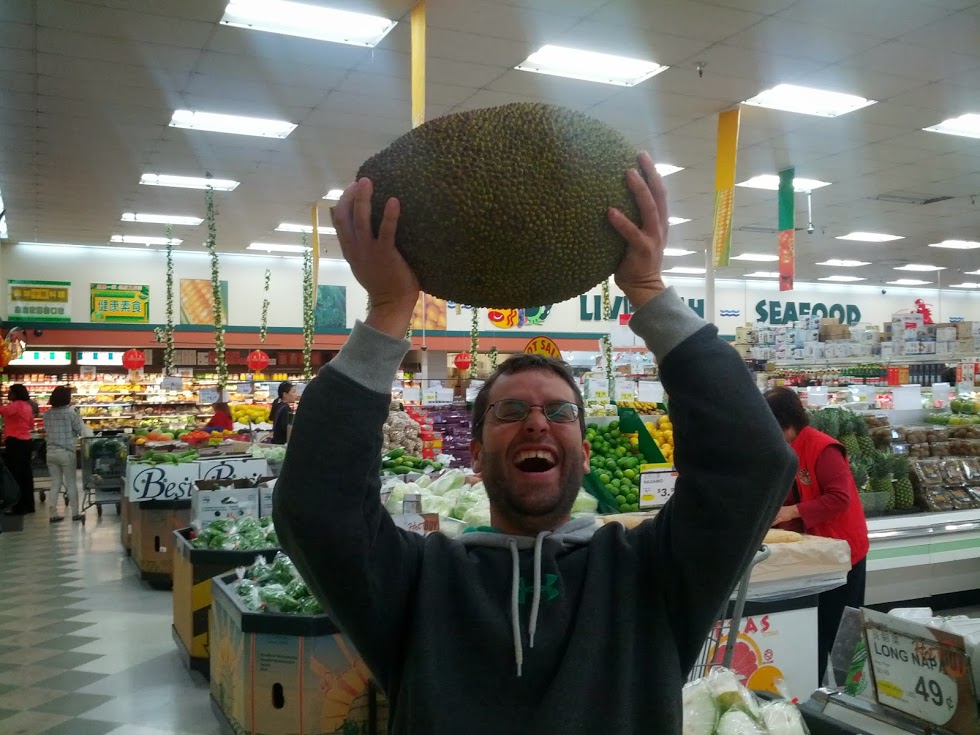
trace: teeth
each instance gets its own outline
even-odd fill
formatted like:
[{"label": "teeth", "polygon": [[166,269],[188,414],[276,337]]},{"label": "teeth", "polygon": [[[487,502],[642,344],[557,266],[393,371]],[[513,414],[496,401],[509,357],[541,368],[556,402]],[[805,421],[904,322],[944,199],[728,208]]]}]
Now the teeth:
[{"label": "teeth", "polygon": [[533,451],[523,451],[519,453],[515,459],[515,463],[520,463],[527,460],[536,458],[540,459],[544,459],[548,461],[553,465],[556,463],[557,459],[555,455],[551,452],[546,450],[535,450]]}]

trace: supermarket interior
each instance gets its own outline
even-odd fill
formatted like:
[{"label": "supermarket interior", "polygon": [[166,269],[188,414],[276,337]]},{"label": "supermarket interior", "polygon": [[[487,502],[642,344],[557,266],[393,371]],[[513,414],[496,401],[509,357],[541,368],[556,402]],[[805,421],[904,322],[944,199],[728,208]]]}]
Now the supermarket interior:
[{"label": "supermarket interior", "polygon": [[[282,549],[272,515],[274,492],[305,389],[367,316],[371,301],[344,258],[330,215],[361,170],[377,172],[376,190],[401,200],[400,247],[422,281],[377,458],[382,506],[404,533],[454,537],[491,526],[491,497],[473,464],[473,402],[488,377],[510,356],[533,353],[564,361],[580,390],[591,459],[571,516],[636,529],[670,504],[678,478],[671,404],[654,354],[629,326],[636,309],[612,276],[624,247],[605,219],[607,208],[635,205],[624,181],[636,151],[651,152],[671,215],[661,273],[683,302],[732,346],[783,425],[770,391],[783,388],[846,461],[843,501],[867,529],[867,550],[802,511],[783,517],[734,586],[682,694],[685,734],[980,733],[980,102],[980,2],[970,0],[5,0],[0,5],[0,414],[0,731],[6,735],[372,735],[389,731],[389,703],[369,668]],[[864,607],[845,609],[825,645],[823,606],[861,571]],[[797,509],[830,487],[819,464],[798,474],[784,507]]]}]

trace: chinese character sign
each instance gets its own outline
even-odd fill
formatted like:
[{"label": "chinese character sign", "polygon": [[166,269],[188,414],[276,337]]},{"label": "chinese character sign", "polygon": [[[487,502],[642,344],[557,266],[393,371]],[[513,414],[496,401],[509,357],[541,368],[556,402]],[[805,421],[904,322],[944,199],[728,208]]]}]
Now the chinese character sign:
[{"label": "chinese character sign", "polygon": [[92,322],[135,323],[149,323],[149,287],[144,285],[93,283],[90,286],[90,317]]},{"label": "chinese character sign", "polygon": [[8,314],[10,319],[29,323],[33,321],[56,322],[71,322],[70,298],[71,284],[67,282],[21,280],[8,280]]}]

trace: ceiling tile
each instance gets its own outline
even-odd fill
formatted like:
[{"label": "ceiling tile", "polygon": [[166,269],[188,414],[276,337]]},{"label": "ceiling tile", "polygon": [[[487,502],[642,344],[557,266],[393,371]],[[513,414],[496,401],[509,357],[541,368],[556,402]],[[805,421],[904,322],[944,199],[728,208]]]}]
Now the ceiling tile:
[{"label": "ceiling tile", "polygon": [[690,0],[614,0],[597,14],[608,22],[631,27],[641,27],[655,31],[668,31],[674,35],[711,42],[718,42],[739,31],[749,28],[764,18],[762,14]]},{"label": "ceiling tile", "polygon": [[484,37],[475,32],[466,33],[435,28],[430,28],[427,32],[426,51],[434,57],[485,65],[512,68],[527,58],[533,49],[531,45],[511,40]]},{"label": "ceiling tile", "polygon": [[34,27],[28,24],[9,22],[0,22],[0,49],[11,49],[30,50],[34,48]]},{"label": "ceiling tile", "polygon": [[477,29],[482,36],[512,40],[533,48],[553,41],[556,34],[560,34],[576,23],[576,18],[565,15],[544,13],[526,8],[487,0],[468,0],[464,3],[457,0],[426,0],[426,20],[429,29],[442,29],[467,32]]},{"label": "ceiling tile", "polygon": [[774,54],[820,62],[827,64],[836,62],[880,44],[881,40],[872,36],[823,28],[809,24],[770,18],[725,39],[726,45],[763,51],[767,54]]},{"label": "ceiling tile", "polygon": [[44,27],[101,36],[105,39],[119,39],[124,43],[144,42],[190,48],[200,49],[214,31],[214,23],[138,12],[120,8],[110,8],[61,0],[46,0],[37,4],[37,24]]},{"label": "ceiling tile", "polygon": [[926,4],[918,0],[864,0],[860,3],[849,0],[799,0],[790,7],[777,14],[778,18],[806,23],[832,29],[864,34],[889,39],[922,27],[946,17],[951,11],[940,7]]},{"label": "ceiling tile", "polygon": [[938,53],[923,46],[892,40],[857,54],[846,61],[846,65],[858,68],[866,68],[875,72],[886,73],[926,81],[936,81],[957,73],[967,72],[980,68],[980,50],[974,50],[974,55],[959,54],[950,52]]},{"label": "ceiling tile", "polygon": [[921,45],[947,53],[977,54],[980,49],[980,14],[969,11],[961,11],[902,36],[901,40],[914,44]]},{"label": "ceiling tile", "polygon": [[553,44],[651,61],[668,66],[680,64],[698,54],[711,44],[707,41],[691,39],[665,33],[655,32],[638,25],[627,25],[611,23],[603,13],[595,18],[584,21],[564,32],[556,35],[549,41]]}]

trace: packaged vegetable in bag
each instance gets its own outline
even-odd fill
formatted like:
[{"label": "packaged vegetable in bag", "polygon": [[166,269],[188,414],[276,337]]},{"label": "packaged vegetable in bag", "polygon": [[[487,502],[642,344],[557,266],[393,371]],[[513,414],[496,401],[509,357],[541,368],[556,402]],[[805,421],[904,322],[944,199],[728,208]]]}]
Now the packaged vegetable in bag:
[{"label": "packaged vegetable in bag", "polygon": [[734,708],[739,710],[758,721],[761,715],[759,701],[745,686],[740,683],[733,672],[723,667],[715,667],[710,670],[705,679],[711,690],[723,713]]},{"label": "packaged vegetable in bag", "polygon": [[683,686],[682,695],[683,735],[713,735],[718,724],[720,714],[718,706],[713,696],[710,688],[703,678]]},{"label": "packaged vegetable in bag", "polygon": [[766,735],[766,731],[760,723],[741,710],[733,708],[723,714],[720,720],[716,731],[717,735]]},{"label": "packaged vegetable in bag", "polygon": [[761,709],[763,722],[769,735],[810,735],[805,724],[801,713],[797,706],[787,701],[775,701],[763,705]]},{"label": "packaged vegetable in bag", "polygon": [[259,597],[262,602],[270,611],[275,612],[287,613],[299,611],[300,605],[295,599],[287,594],[283,585],[278,583],[271,583],[259,587]]},{"label": "packaged vegetable in bag", "polygon": [[460,470],[449,470],[429,485],[428,489],[431,494],[439,496],[445,495],[447,492],[461,488],[465,485],[465,474]]}]

